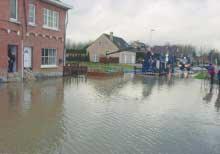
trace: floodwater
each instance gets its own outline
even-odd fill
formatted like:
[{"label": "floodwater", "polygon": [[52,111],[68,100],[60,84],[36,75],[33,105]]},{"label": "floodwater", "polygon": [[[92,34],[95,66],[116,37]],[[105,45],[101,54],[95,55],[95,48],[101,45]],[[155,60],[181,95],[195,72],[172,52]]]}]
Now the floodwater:
[{"label": "floodwater", "polygon": [[175,79],[167,80],[166,78],[138,77],[127,76],[108,79],[63,78],[31,82],[29,83],[13,83],[0,85],[0,153],[3,154],[220,154],[220,94],[217,86],[210,87],[210,85],[200,80],[188,79]]}]

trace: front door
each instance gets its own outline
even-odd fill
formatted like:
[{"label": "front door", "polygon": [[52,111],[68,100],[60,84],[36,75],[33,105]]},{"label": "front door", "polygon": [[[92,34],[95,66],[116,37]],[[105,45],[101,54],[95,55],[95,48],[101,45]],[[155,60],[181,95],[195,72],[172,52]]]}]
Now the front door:
[{"label": "front door", "polygon": [[24,47],[24,68],[28,68],[28,69],[32,68],[32,48],[28,47]]},{"label": "front door", "polygon": [[15,45],[8,45],[8,72],[10,73],[17,72],[17,65],[18,61],[17,60],[17,46]]}]

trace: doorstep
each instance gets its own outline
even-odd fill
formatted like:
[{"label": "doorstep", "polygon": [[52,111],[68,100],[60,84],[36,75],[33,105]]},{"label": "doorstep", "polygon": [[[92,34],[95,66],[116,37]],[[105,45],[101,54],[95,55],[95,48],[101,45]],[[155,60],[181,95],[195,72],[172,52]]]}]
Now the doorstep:
[{"label": "doorstep", "polygon": [[13,73],[8,73],[7,76],[7,82],[18,82],[22,81],[20,74],[17,72]]}]

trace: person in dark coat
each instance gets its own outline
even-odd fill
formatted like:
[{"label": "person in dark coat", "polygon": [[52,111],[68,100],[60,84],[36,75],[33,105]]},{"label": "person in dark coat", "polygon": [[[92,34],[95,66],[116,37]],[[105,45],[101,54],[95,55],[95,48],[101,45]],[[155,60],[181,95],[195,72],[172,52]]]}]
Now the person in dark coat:
[{"label": "person in dark coat", "polygon": [[217,74],[219,87],[220,87],[220,69]]},{"label": "person in dark coat", "polygon": [[9,72],[13,72],[13,68],[15,60],[15,54],[14,56],[11,52],[11,50],[9,50],[8,55],[8,67],[9,65],[8,69],[9,67]]},{"label": "person in dark coat", "polygon": [[215,69],[213,65],[211,64],[210,63],[208,70],[208,74],[209,72],[211,84],[215,83],[214,82],[215,70]]}]

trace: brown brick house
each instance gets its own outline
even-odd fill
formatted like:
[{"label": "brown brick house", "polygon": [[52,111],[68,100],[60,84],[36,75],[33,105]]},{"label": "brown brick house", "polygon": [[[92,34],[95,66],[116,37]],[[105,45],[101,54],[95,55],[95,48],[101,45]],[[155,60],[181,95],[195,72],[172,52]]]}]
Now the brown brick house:
[{"label": "brown brick house", "polygon": [[10,74],[17,74],[22,78],[24,73],[23,73],[25,69],[31,70],[35,76],[58,76],[62,75],[63,70],[64,58],[64,41],[65,43],[66,18],[67,10],[72,8],[59,0],[1,0],[0,3],[0,72],[0,78],[6,80]]},{"label": "brown brick house", "polygon": [[114,36],[113,37],[113,33],[111,31],[110,35],[106,34],[103,34],[96,40],[87,48],[87,52],[89,53],[89,58],[91,62],[100,62],[100,61],[103,57],[107,57],[106,56],[107,51],[109,53],[121,50],[122,52],[109,55],[108,58],[118,58],[118,62],[121,64],[135,64],[136,60],[136,52],[134,52],[127,49],[130,47],[128,43],[122,38]]}]

